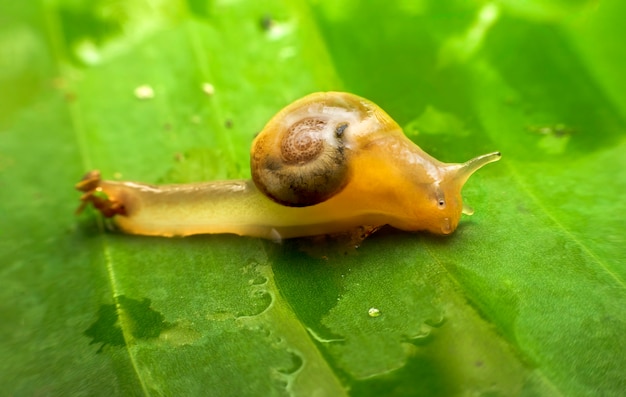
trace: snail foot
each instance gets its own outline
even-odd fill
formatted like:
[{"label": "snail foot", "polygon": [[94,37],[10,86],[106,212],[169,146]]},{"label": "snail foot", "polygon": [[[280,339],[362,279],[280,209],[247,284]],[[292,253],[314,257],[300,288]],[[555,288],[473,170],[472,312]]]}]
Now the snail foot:
[{"label": "snail foot", "polygon": [[92,170],[83,176],[83,178],[75,186],[76,190],[83,192],[83,194],[80,198],[81,202],[80,206],[76,209],[76,214],[80,214],[90,203],[104,216],[108,218],[118,215],[127,215],[124,205],[120,202],[110,198],[103,191],[101,185],[101,175],[99,170]]},{"label": "snail foot", "polygon": [[385,225],[363,225],[345,233],[349,244],[354,246],[355,249],[359,248],[363,241],[383,227]]},{"label": "snail foot", "polygon": [[363,241],[376,232],[381,229],[384,225],[364,225],[353,228],[347,231],[314,236],[305,237],[297,240],[299,250],[314,258],[327,260],[332,257],[351,255],[356,254]]}]

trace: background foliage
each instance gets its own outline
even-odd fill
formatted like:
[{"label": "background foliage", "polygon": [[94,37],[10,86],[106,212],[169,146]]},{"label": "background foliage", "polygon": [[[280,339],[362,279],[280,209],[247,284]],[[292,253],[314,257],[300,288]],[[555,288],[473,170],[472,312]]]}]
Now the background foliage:
[{"label": "background foliage", "polygon": [[[626,178],[626,55],[622,27],[626,4],[617,0],[445,1],[432,0],[362,1],[247,0],[127,1],[42,0],[29,2],[3,2],[0,11],[0,337],[0,387],[8,395],[377,395],[620,395],[626,388],[626,245],[624,229]],[[121,235],[107,230],[92,211],[75,218],[78,195],[71,186],[89,169],[99,168],[105,176],[150,182],[183,182],[219,178],[247,177],[248,147],[253,136],[278,109],[307,93],[324,90],[347,90],[371,99],[389,112],[426,151],[445,161],[462,161],[488,151],[502,150],[504,159],[475,175],[464,190],[465,199],[478,210],[449,238],[384,230],[353,251],[337,243],[296,240],[279,244],[228,235],[170,239]],[[153,87],[154,98],[139,100],[133,91],[142,84]],[[202,90],[206,82],[215,88],[212,96]],[[381,310],[378,318],[367,315],[370,307]]]}]

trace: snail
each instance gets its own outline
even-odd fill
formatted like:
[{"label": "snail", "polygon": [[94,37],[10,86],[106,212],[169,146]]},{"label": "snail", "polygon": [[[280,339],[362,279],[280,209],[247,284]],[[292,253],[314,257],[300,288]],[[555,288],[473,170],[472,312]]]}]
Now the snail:
[{"label": "snail", "polygon": [[233,180],[158,186],[131,182],[102,180],[98,171],[90,171],[75,187],[83,193],[80,210],[90,203],[106,217],[114,217],[114,224],[125,233],[160,236],[181,236],[210,233],[231,233],[277,240],[296,237],[335,234],[363,228],[373,231],[385,224],[406,231],[425,231],[443,235],[452,233],[457,227],[462,213],[471,214],[472,210],[462,204],[461,189],[468,178],[482,166],[500,159],[500,152],[486,154],[463,163],[443,163],[431,157],[406,137],[397,123],[374,103],[349,93],[324,92],[311,94],[287,106],[272,118],[252,143],[250,160],[252,180]]}]

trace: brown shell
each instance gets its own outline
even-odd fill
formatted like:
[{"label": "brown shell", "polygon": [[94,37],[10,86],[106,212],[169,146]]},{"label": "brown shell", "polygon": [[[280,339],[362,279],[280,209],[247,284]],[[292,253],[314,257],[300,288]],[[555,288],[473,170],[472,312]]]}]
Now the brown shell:
[{"label": "brown shell", "polygon": [[320,92],[309,95],[290,104],[273,117],[253,142],[251,150],[251,168],[252,178],[257,188],[274,201],[287,206],[301,207],[314,205],[325,201],[341,191],[350,180],[352,171],[351,158],[372,140],[391,134],[402,134],[401,130],[395,122],[377,106],[371,102],[355,95],[341,92]]},{"label": "brown shell", "polygon": [[287,206],[300,207],[314,205],[326,200],[341,190],[347,182],[349,170],[343,138],[343,134],[347,124],[316,115],[311,115],[282,126],[270,136],[267,129],[254,141],[251,159],[252,177],[257,187],[273,200]]}]

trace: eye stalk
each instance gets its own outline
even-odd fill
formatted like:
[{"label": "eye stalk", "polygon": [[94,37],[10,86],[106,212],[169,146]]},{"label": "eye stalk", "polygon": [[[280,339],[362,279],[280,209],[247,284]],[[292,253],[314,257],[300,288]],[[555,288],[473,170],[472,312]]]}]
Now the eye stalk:
[{"label": "eye stalk", "polygon": [[427,231],[439,234],[449,234],[456,230],[461,214],[474,212],[462,204],[461,189],[470,176],[481,167],[500,158],[500,152],[489,153],[461,164],[445,164],[431,157],[407,138],[395,121],[374,103],[349,93],[328,92],[312,94],[292,103],[272,118],[253,142],[250,157],[252,180],[216,181],[183,185],[155,186],[132,182],[101,180],[98,172],[92,171],[75,187],[82,192],[82,206],[90,203],[105,216],[112,217],[118,228],[127,233],[163,236],[182,236],[206,233],[230,233],[274,239],[337,233],[358,229],[377,230],[380,226],[389,225],[405,231]]},{"label": "eye stalk", "polygon": [[494,152],[486,154],[474,158],[464,163],[459,166],[456,172],[456,176],[457,182],[461,185],[465,184],[469,177],[479,169],[488,164],[500,160],[501,156],[501,152]]}]

